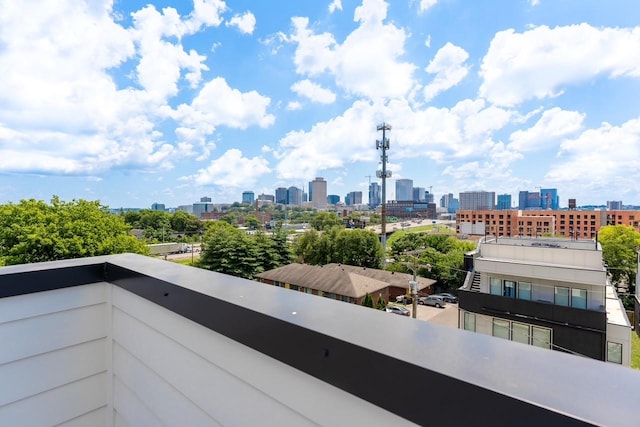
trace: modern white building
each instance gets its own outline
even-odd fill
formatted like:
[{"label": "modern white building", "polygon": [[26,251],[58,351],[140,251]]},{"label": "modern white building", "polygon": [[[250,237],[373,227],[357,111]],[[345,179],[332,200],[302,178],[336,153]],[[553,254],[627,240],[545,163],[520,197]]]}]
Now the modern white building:
[{"label": "modern white building", "polygon": [[327,206],[327,182],[321,177],[317,177],[312,181],[310,182],[309,195],[310,199],[309,200],[314,208],[323,208]]},{"label": "modern white building", "polygon": [[539,347],[547,348],[629,366],[631,350],[631,326],[623,306],[608,278],[601,247],[596,241],[549,238],[506,238],[484,237],[475,251],[467,255],[466,263],[469,270],[464,285],[459,290],[459,328]]}]

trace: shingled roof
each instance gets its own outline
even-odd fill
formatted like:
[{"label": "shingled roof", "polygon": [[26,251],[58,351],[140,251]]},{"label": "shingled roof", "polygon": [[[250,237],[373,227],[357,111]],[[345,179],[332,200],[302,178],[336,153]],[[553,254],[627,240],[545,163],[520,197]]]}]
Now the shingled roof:
[{"label": "shingled roof", "polygon": [[[323,266],[317,266],[293,263],[288,265],[264,272],[257,275],[258,278],[304,287],[329,293],[333,293],[359,299],[368,293],[372,294],[389,286],[407,288],[412,276],[407,274],[397,273],[381,270],[337,264],[330,264]],[[419,291],[431,285],[436,282],[430,279],[417,278]]]}]

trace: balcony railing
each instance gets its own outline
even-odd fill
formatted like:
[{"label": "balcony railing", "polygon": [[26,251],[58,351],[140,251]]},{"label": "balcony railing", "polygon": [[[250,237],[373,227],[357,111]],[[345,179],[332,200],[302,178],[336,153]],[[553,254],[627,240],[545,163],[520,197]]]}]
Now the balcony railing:
[{"label": "balcony railing", "polygon": [[640,373],[628,369],[441,326],[198,269],[135,255],[112,256],[0,268],[0,425],[243,425],[401,425],[412,422],[424,425],[579,425],[637,425],[635,401],[640,389]]}]

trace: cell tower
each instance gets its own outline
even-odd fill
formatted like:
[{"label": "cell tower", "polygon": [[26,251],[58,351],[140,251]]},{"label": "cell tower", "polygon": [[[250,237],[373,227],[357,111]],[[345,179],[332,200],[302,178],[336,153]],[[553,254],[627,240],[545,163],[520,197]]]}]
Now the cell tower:
[{"label": "cell tower", "polygon": [[386,131],[391,131],[391,125],[384,122],[377,126],[377,131],[382,131],[382,140],[376,140],[376,150],[381,149],[382,153],[381,157],[382,169],[376,172],[376,176],[382,179],[382,189],[381,212],[381,240],[383,252],[383,259],[382,263],[384,268],[386,261],[386,178],[391,178],[391,171],[386,171],[386,166],[388,158],[386,153],[390,146],[389,140],[386,136]]}]

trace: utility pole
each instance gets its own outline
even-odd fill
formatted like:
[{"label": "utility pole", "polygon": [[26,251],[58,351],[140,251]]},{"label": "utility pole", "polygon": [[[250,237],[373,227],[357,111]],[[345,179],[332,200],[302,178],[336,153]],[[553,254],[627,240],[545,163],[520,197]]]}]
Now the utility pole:
[{"label": "utility pole", "polygon": [[382,165],[382,169],[376,172],[376,176],[382,179],[382,193],[381,216],[381,240],[383,252],[383,259],[382,263],[383,269],[386,264],[386,178],[391,177],[391,171],[386,171],[387,156],[386,152],[390,147],[389,139],[386,136],[386,131],[391,131],[391,125],[384,122],[376,126],[378,131],[382,131],[382,140],[376,140],[376,150],[381,149],[382,151],[381,159]]},{"label": "utility pole", "polygon": [[409,261],[402,262],[412,273],[412,280],[409,281],[409,289],[411,294],[412,300],[412,317],[415,318],[417,317],[417,306],[418,292],[417,273],[420,268],[424,268],[431,272],[431,264],[418,264],[418,257],[420,253],[424,252],[424,249],[418,249],[420,250],[409,251],[404,253],[409,257]]}]

